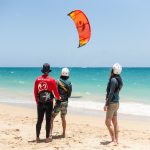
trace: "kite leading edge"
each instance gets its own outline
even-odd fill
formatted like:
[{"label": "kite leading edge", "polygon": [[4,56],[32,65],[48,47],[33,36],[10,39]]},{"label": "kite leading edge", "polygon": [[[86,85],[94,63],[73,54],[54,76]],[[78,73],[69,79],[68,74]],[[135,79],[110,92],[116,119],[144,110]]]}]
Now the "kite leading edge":
[{"label": "kite leading edge", "polygon": [[78,32],[79,38],[79,44],[78,48],[81,47],[89,42],[91,35],[91,31],[90,24],[87,17],[86,16],[81,10],[75,10],[71,12],[67,15],[69,15],[71,17],[75,24]]}]

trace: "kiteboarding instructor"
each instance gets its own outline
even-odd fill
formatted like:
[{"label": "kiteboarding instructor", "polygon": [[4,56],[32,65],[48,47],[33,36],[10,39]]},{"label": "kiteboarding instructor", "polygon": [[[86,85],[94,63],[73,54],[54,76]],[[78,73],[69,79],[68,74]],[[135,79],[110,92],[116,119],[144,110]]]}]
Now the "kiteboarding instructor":
[{"label": "kiteboarding instructor", "polygon": [[60,97],[57,88],[56,82],[53,78],[49,76],[49,72],[51,72],[50,65],[47,63],[45,63],[41,71],[43,74],[43,75],[38,77],[35,82],[34,89],[34,94],[37,106],[37,116],[36,133],[36,142],[40,142],[40,138],[39,138],[42,122],[43,122],[44,114],[47,116],[45,116],[46,122],[46,143],[51,142],[52,138],[50,137],[49,136],[51,125],[51,116],[53,108],[53,94],[51,93],[54,93],[56,100],[56,104],[59,105],[60,105]]},{"label": "kiteboarding instructor", "polygon": [[117,111],[119,107],[119,93],[123,85],[123,83],[120,74],[122,70],[122,68],[120,64],[116,63],[115,65],[114,63],[111,73],[107,87],[106,102],[104,107],[104,111],[106,111],[106,118],[105,123],[109,131],[112,141],[113,142],[116,144],[118,144],[118,134],[119,130],[117,118]]}]

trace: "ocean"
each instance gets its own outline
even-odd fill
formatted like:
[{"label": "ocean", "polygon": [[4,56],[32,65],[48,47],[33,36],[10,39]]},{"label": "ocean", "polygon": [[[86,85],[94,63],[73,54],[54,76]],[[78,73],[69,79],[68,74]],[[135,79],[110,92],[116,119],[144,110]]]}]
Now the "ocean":
[{"label": "ocean", "polygon": [[[91,112],[98,111],[103,111],[103,108],[105,101],[106,88],[111,69],[112,68],[70,68],[70,80],[72,83],[73,89],[72,96],[69,101],[69,109],[79,110],[82,112],[87,111]],[[145,116],[150,117],[150,68],[124,68],[121,75],[124,83],[124,85],[120,94],[120,105],[119,114],[127,114],[139,116]],[[35,102],[33,94],[34,82],[37,76],[41,75],[41,68],[0,68],[0,102],[3,103],[17,104],[26,105],[35,105]],[[56,79],[60,77],[61,68],[52,68],[50,75]]]}]

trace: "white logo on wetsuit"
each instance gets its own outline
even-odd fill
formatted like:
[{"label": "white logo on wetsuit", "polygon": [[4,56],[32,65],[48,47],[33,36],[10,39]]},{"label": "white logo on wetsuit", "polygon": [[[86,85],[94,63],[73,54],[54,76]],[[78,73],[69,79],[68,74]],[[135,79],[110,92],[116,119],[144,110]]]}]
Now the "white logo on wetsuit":
[{"label": "white logo on wetsuit", "polygon": [[48,90],[48,86],[46,82],[40,82],[38,85],[38,92],[39,92],[43,91]]}]

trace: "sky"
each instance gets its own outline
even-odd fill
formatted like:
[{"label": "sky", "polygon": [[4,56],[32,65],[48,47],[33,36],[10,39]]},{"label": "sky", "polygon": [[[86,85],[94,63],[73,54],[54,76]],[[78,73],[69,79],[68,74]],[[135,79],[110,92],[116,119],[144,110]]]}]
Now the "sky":
[{"label": "sky", "polygon": [[[150,67],[150,8],[149,10],[150,0],[82,0],[28,0],[0,0],[0,67],[40,67],[43,63],[47,62],[54,67],[108,67],[117,62],[126,67]],[[77,48],[79,43],[78,34],[73,21],[67,14],[76,9],[82,10],[88,17],[91,27],[91,39],[88,44],[81,48]]]}]

